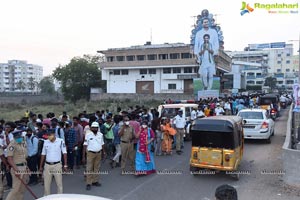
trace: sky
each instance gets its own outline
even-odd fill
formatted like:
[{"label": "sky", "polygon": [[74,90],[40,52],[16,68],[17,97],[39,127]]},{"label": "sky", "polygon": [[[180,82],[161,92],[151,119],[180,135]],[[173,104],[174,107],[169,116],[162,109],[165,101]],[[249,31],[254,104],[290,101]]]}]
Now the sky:
[{"label": "sky", "polygon": [[88,54],[96,55],[97,50],[104,50],[111,48],[129,47],[135,45],[142,45],[151,40],[152,44],[175,43],[179,42],[189,44],[191,31],[197,15],[204,9],[208,9],[213,14],[223,33],[225,45],[225,50],[242,50],[249,44],[279,42],[285,42],[294,44],[295,54],[299,48],[299,41],[290,42],[290,40],[299,40],[300,28],[300,0],[244,0],[253,8],[255,3],[298,3],[298,14],[271,14],[265,9],[256,9],[252,12],[241,16],[242,0],[142,0],[8,0],[0,0],[0,20],[0,63],[5,63],[11,59],[26,60],[30,63],[44,66],[44,75],[49,75],[58,65],[66,65],[73,57]]}]

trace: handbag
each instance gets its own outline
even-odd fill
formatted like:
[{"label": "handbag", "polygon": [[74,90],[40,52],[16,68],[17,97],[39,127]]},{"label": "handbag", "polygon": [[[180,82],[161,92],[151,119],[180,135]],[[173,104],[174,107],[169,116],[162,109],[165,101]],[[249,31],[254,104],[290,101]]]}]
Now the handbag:
[{"label": "handbag", "polygon": [[[151,152],[155,152],[155,148],[153,140],[150,144],[150,150]],[[148,137],[151,138],[150,132],[150,128],[148,128]]]}]

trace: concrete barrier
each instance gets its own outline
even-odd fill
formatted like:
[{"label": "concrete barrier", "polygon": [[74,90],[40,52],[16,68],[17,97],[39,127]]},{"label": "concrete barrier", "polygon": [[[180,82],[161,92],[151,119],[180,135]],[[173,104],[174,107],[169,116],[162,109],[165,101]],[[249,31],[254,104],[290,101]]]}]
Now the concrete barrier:
[{"label": "concrete barrier", "polygon": [[295,131],[292,127],[293,119],[293,106],[291,106],[289,111],[289,115],[287,123],[286,136],[285,141],[282,148],[283,150],[283,155],[282,157],[284,174],[283,179],[286,184],[293,186],[300,187],[300,175],[299,171],[300,163],[300,151],[298,150],[292,149],[292,131]]}]

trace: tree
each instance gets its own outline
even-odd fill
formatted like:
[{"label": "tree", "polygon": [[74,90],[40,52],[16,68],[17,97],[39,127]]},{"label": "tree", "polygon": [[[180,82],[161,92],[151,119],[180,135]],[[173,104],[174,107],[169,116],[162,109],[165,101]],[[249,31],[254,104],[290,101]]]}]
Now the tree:
[{"label": "tree", "polygon": [[53,81],[53,79],[49,76],[47,76],[43,78],[38,85],[41,90],[42,95],[43,94],[47,94],[51,95],[55,93],[55,87]]},{"label": "tree", "polygon": [[89,100],[90,98],[90,88],[95,87],[100,87],[105,88],[105,82],[101,80],[101,71],[98,67],[97,64],[103,60],[103,57],[95,56],[84,55],[83,57],[75,57],[71,59],[70,63],[65,66],[58,66],[53,73],[54,78],[61,82],[61,90],[66,100],[69,100],[74,103],[80,99],[84,99]]},{"label": "tree", "polygon": [[33,91],[37,83],[34,79],[35,78],[31,77],[28,79],[27,85],[29,89]]},{"label": "tree", "polygon": [[16,87],[17,89],[22,91],[26,88],[25,85],[24,81],[20,80],[16,83]]},{"label": "tree", "polygon": [[271,90],[276,88],[277,80],[275,77],[267,77],[265,80],[264,86],[268,86],[272,89]]}]

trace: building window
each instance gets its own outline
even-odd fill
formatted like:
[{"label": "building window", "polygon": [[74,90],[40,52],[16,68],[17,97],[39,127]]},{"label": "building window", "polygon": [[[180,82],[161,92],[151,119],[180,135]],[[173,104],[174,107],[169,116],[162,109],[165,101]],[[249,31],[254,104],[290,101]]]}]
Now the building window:
[{"label": "building window", "polygon": [[290,68],[289,70],[287,67],[286,72],[290,72]]},{"label": "building window", "polygon": [[287,53],[286,55],[287,57],[290,56],[290,53]]},{"label": "building window", "polygon": [[120,75],[120,70],[113,70],[113,74],[116,75]]},{"label": "building window", "polygon": [[122,75],[128,75],[129,73],[128,69],[125,69],[121,70]]},{"label": "building window", "polygon": [[140,61],[146,60],[145,59],[145,55],[137,55],[137,60]]},{"label": "building window", "polygon": [[108,58],[107,56],[107,62],[113,62],[114,61],[114,57],[113,56],[109,56]]},{"label": "building window", "polygon": [[147,69],[140,69],[140,74],[142,75],[147,74]]},{"label": "building window", "polygon": [[124,56],[116,56],[116,60],[119,61],[124,61]]},{"label": "building window", "polygon": [[294,84],[294,81],[292,80],[286,80],[286,84]]},{"label": "building window", "polygon": [[286,60],[286,64],[290,64],[290,60]]},{"label": "building window", "polygon": [[255,84],[255,82],[251,80],[252,81],[247,81],[247,84]]},{"label": "building window", "polygon": [[181,58],[183,59],[187,59],[192,58],[192,55],[189,53],[181,53]]},{"label": "building window", "polygon": [[176,84],[168,84],[168,89],[171,90],[175,90],[176,88]]},{"label": "building window", "polygon": [[281,69],[277,69],[277,72],[281,72]]},{"label": "building window", "polygon": [[171,53],[170,55],[170,59],[179,59],[180,58],[180,54],[178,53]]},{"label": "building window", "polygon": [[200,67],[194,67],[194,73],[198,73],[198,68]]},{"label": "building window", "polygon": [[173,73],[175,73],[173,74],[178,73],[176,74],[181,73],[181,68],[173,68]]},{"label": "building window", "polygon": [[159,54],[159,60],[164,60],[168,59],[168,54]]},{"label": "building window", "polygon": [[263,84],[263,81],[256,81],[256,84],[259,85]]},{"label": "building window", "polygon": [[163,74],[170,74],[171,72],[171,68],[163,68]]},{"label": "building window", "polygon": [[281,54],[280,53],[276,56],[281,57]]},{"label": "building window", "polygon": [[151,55],[147,55],[147,59],[150,60],[157,60],[157,55],[155,54],[149,54]]},{"label": "building window", "polygon": [[150,69],[148,70],[149,74],[156,74],[156,69]]},{"label": "building window", "polygon": [[134,61],[135,60],[135,56],[133,55],[129,55],[131,56],[126,56],[127,61]]},{"label": "building window", "polygon": [[277,64],[281,64],[281,61],[277,61]]},{"label": "building window", "polygon": [[193,73],[193,68],[191,67],[188,67],[184,68],[184,73]]},{"label": "building window", "polygon": [[277,84],[283,84],[283,81],[277,81]]}]

